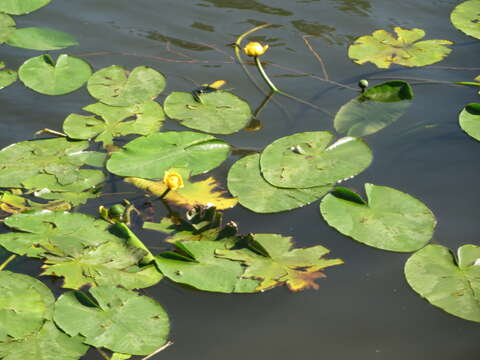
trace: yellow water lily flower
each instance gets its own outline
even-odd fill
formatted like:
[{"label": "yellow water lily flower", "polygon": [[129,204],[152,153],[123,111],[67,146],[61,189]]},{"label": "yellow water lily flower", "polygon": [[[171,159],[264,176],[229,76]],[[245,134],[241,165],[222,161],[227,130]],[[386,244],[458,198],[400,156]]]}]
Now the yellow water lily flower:
[{"label": "yellow water lily flower", "polygon": [[167,188],[174,191],[184,187],[184,184],[182,176],[177,172],[168,170],[169,171],[165,171],[163,181]]},{"label": "yellow water lily flower", "polygon": [[249,42],[243,49],[245,53],[247,56],[256,57],[263,55],[266,51],[268,49],[269,45],[262,45],[261,43],[257,42]]}]

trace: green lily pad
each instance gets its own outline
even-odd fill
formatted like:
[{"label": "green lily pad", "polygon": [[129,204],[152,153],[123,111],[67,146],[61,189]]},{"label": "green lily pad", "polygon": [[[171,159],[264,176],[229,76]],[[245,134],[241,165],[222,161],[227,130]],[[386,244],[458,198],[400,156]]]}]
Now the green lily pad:
[{"label": "green lily pad", "polygon": [[173,244],[176,248],[176,252],[169,251],[159,254],[155,259],[157,265],[161,272],[172,281],[190,286],[199,290],[224,293],[241,292],[254,292],[258,285],[257,281],[250,279],[243,279],[242,276],[244,269],[239,262],[219,258],[215,256],[215,251],[221,249],[225,249],[225,242],[221,241],[205,241],[180,241]]},{"label": "green lily pad", "polygon": [[351,100],[340,108],[335,117],[334,124],[336,131],[344,135],[360,137],[372,134],[384,128],[399,119],[409,107],[413,98],[413,92],[409,84],[403,81],[389,81],[367,90],[362,94]]},{"label": "green lily pad", "polygon": [[79,291],[68,292],[59,297],[55,306],[55,313],[54,318],[55,322],[63,331],[72,336],[79,334],[85,337],[84,342],[95,347],[103,347],[116,352],[135,355],[146,355],[152,353],[166,343],[170,328],[168,316],[160,304],[150,298],[119,287],[98,287],[90,289],[91,297]]},{"label": "green lily pad", "polygon": [[370,165],[372,158],[371,150],[363,140],[351,137],[342,138],[331,144],[334,135],[326,131],[318,131],[293,134],[276,140],[265,148],[260,158],[260,165],[262,174],[266,181],[274,186],[286,188],[305,188],[316,187],[337,182],[357,175]]},{"label": "green lily pad", "polygon": [[60,202],[60,204],[68,204],[73,207],[80,205],[85,204],[88,200],[96,198],[100,196],[100,191],[94,189],[80,192],[69,192],[61,191],[63,192],[47,191],[41,191],[35,192],[35,196],[44,199],[51,200],[55,202]]},{"label": "green lily pad", "polygon": [[470,103],[462,110],[459,116],[459,122],[460,126],[465,132],[476,140],[480,141],[480,103]]},{"label": "green lily pad", "polygon": [[0,12],[1,12],[13,15],[20,15],[27,14],[45,6],[53,0],[2,0],[0,3]]},{"label": "green lily pad", "polygon": [[455,7],[450,16],[451,21],[454,26],[461,31],[470,36],[480,39],[480,0],[470,0],[461,3]]},{"label": "green lily pad", "polygon": [[[11,35],[15,30],[16,28],[15,29],[16,24],[12,17],[8,15],[1,13],[0,14],[0,44],[6,42]],[[0,6],[1,8],[1,3]]]},{"label": "green lily pad", "polygon": [[319,285],[314,281],[317,279],[327,277],[321,270],[327,267],[343,264],[342,259],[325,259],[324,256],[329,253],[329,250],[320,245],[308,248],[292,249],[293,245],[292,238],[282,236],[278,234],[253,234],[250,239],[248,249],[232,250],[224,250],[220,249],[215,252],[217,257],[241,262],[248,267],[242,276],[243,278],[260,280],[260,283],[256,289],[258,291],[264,291],[279,285],[287,284],[290,290],[295,291],[303,290],[309,288],[318,289]]},{"label": "green lily pad", "polygon": [[172,92],[165,100],[164,105],[167,116],[178,121],[184,126],[209,133],[218,134],[229,134],[234,133],[242,129],[250,122],[252,116],[249,104],[235,95],[225,91],[214,91],[214,92],[197,95],[200,101],[196,101],[191,93],[183,92]]},{"label": "green lily pad", "polygon": [[473,245],[463,245],[457,250],[457,260],[449,249],[440,245],[429,245],[410,256],[405,265],[405,277],[412,289],[432,304],[455,316],[471,321],[480,322],[480,247]]},{"label": "green lily pad", "polygon": [[45,321],[51,319],[53,315],[53,307],[55,299],[48,287],[38,280],[32,277],[7,271],[0,271],[0,342],[5,341],[9,338],[16,339],[21,339],[39,330]]},{"label": "green lily pad", "polygon": [[16,81],[18,76],[16,71],[8,69],[5,69],[5,63],[0,61],[0,89],[2,89],[10,85]]},{"label": "green lily pad", "polygon": [[409,252],[418,250],[427,244],[432,237],[436,223],[435,217],[429,208],[416,198],[392,188],[370,184],[365,184],[365,191],[369,202],[362,204],[356,199],[355,194],[348,197],[348,189],[343,189],[342,193],[333,193],[328,195],[321,201],[320,208],[323,217],[328,224],[344,234],[364,244],[380,249],[401,252]]},{"label": "green lily pad", "polygon": [[8,45],[16,47],[42,51],[62,49],[68,47],[78,45],[78,42],[70,35],[64,32],[46,28],[31,27],[25,28],[17,29],[10,35],[6,41]]},{"label": "green lily pad", "polygon": [[384,30],[375,30],[373,34],[359,37],[348,49],[348,56],[355,62],[359,64],[370,62],[374,64],[379,68],[389,68],[392,63],[409,67],[429,65],[443,60],[452,50],[445,45],[454,44],[450,41],[446,40],[431,40],[417,41],[425,37],[425,31],[415,28],[410,30],[397,27],[394,28],[397,37]]},{"label": "green lily pad", "polygon": [[123,136],[133,134],[146,135],[158,131],[162,125],[164,118],[164,114],[160,105],[152,100],[147,102],[126,107],[115,107],[101,103],[91,104],[82,109],[100,117],[72,114],[67,117],[63,125],[63,130],[70,138],[79,139],[90,139],[95,138],[95,141],[103,142],[103,146],[113,144],[113,137]]},{"label": "green lily pad", "polygon": [[319,199],[327,193],[332,187],[331,185],[307,188],[281,188],[273,186],[264,179],[260,171],[260,154],[254,154],[244,157],[233,164],[228,174],[228,186],[229,190],[234,196],[238,197],[239,203],[245,207],[257,213],[271,213],[289,210],[304,206]]},{"label": "green lily pad", "polygon": [[47,95],[63,95],[74,91],[80,88],[88,79],[92,72],[90,65],[83,60],[62,53],[58,58],[56,64],[49,55],[42,55],[29,59],[22,64],[19,69],[19,76],[21,81],[28,87],[37,92]]},{"label": "green lily pad", "polygon": [[28,179],[23,182],[24,187],[31,190],[45,192],[70,192],[79,193],[93,188],[104,181],[105,177],[102,171],[99,170],[83,169],[78,170],[76,181],[65,185],[58,183],[55,175],[47,174],[39,174]]},{"label": "green lily pad", "polygon": [[87,165],[98,166],[99,160],[105,156],[103,154],[86,151],[85,150],[90,145],[85,141],[70,141],[64,138],[55,138],[53,139],[26,141],[13,144],[5,148],[0,151],[0,187],[9,187],[20,188],[25,187],[24,183],[41,174],[47,174],[55,176],[57,183],[63,186],[75,183],[84,179],[85,172],[80,172],[79,168],[83,165]]},{"label": "green lily pad", "polygon": [[5,342],[0,342],[0,358],[7,360],[76,360],[86,353],[89,347],[83,344],[83,338],[78,336],[74,337],[70,337],[58,329],[52,321],[46,321],[40,331],[20,340],[12,340]]},{"label": "green lily pad", "polygon": [[140,66],[135,68],[130,72],[121,67],[113,64],[112,66],[101,69],[94,73],[88,81],[87,87],[90,95],[103,103],[114,106],[128,106],[142,103],[155,98],[162,92],[165,87],[165,79],[162,74],[151,68],[144,66]]},{"label": "green lily pad", "polygon": [[192,175],[195,175],[206,172],[220,165],[229,156],[230,148],[228,144],[210,135],[191,132],[162,132],[140,137],[126,144],[121,151],[115,152],[107,163],[107,169],[114,174],[122,176],[131,176],[152,179],[163,179],[164,173],[171,168],[186,168],[190,170]]}]

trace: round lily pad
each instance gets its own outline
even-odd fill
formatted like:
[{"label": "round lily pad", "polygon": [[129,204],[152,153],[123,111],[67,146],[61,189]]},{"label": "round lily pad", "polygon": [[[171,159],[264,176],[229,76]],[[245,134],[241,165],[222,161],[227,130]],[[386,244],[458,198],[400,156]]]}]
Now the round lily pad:
[{"label": "round lily pad", "polygon": [[358,64],[363,64],[367,62],[371,62],[380,68],[389,68],[391,64],[397,64],[410,67],[429,65],[443,60],[452,50],[445,45],[454,44],[450,41],[446,40],[430,40],[418,41],[425,37],[425,32],[421,29],[415,28],[410,30],[397,27],[394,28],[397,37],[390,33],[384,30],[375,30],[373,34],[359,37],[348,49],[348,56]]},{"label": "round lily pad", "polygon": [[168,316],[159,303],[150,298],[122,288],[121,287],[94,287],[89,291],[93,298],[86,294],[78,291],[68,292],[59,297],[55,306],[54,321],[61,329],[71,336],[81,335],[85,337],[84,342],[95,347],[103,347],[116,352],[135,355],[149,355],[166,343],[169,332],[169,321]]},{"label": "round lily pad", "polygon": [[278,139],[265,148],[260,159],[261,171],[266,181],[275,186],[289,188],[304,188],[315,187],[334,183],[357,175],[370,165],[373,156],[370,149],[363,140],[351,137],[342,138],[332,144],[333,134],[325,131],[313,132],[298,133]]},{"label": "round lily pad", "polygon": [[162,92],[166,85],[164,75],[149,67],[143,66],[136,67],[130,72],[117,65],[113,65],[99,70],[92,75],[88,81],[87,87],[90,94],[99,101],[108,105],[117,106],[128,106],[141,103],[155,98]]},{"label": "round lily pad", "polygon": [[45,321],[51,319],[53,312],[53,307],[55,299],[48,287],[38,280],[29,276],[6,271],[0,271],[0,317],[2,320],[0,323],[0,341],[4,341],[7,335],[12,338],[16,339],[20,339],[39,330]]},{"label": "round lily pad", "polygon": [[36,10],[49,4],[53,0],[2,0],[0,3],[0,12],[1,12],[13,15],[20,15],[27,14]]},{"label": "round lily pad", "polygon": [[245,157],[237,161],[231,168],[228,174],[228,187],[230,192],[237,197],[240,204],[253,211],[259,213],[274,213],[293,209],[304,206],[322,197],[331,189],[331,185],[327,185],[302,189],[284,188],[275,187],[266,181],[261,174],[260,169],[260,154],[253,154]]},{"label": "round lily pad", "polygon": [[22,64],[19,69],[19,76],[21,81],[28,87],[37,92],[47,95],[63,95],[74,91],[80,88],[87,81],[91,74],[91,68],[89,64],[83,60],[62,53],[58,58],[56,64],[49,55],[42,55],[29,59]]},{"label": "round lily pad", "polygon": [[436,222],[434,215],[429,208],[416,198],[392,188],[370,184],[365,184],[365,191],[369,202],[363,202],[359,196],[347,189],[327,195],[321,202],[320,207],[321,213],[326,222],[343,234],[349,236],[362,243],[380,249],[401,252],[409,252],[418,250],[427,244],[432,237]]},{"label": "round lily pad", "polygon": [[459,116],[459,122],[460,126],[465,132],[476,140],[480,141],[480,103],[471,103],[466,106],[461,112]]},{"label": "round lily pad", "polygon": [[480,0],[470,0],[461,3],[455,7],[451,14],[450,18],[453,25],[458,29],[468,35],[476,38],[480,40]]},{"label": "round lily pad", "polygon": [[210,135],[191,132],[162,132],[140,137],[126,144],[122,150],[114,153],[107,163],[107,169],[114,174],[122,176],[131,176],[152,179],[163,179],[165,171],[171,168],[188,168],[193,176],[210,170],[218,166],[228,157],[230,149],[228,144]]},{"label": "round lily pad", "polygon": [[198,101],[193,97],[191,93],[183,92],[172,92],[165,100],[164,105],[166,114],[171,118],[177,120],[184,126],[209,133],[220,134],[230,134],[238,131],[244,128],[249,122],[252,116],[250,106],[244,101],[235,95],[225,91],[215,91],[210,93],[198,94]]},{"label": "round lily pad", "polygon": [[335,116],[334,125],[337,132],[350,136],[355,136],[360,137],[372,134],[379,131],[399,119],[409,107],[413,98],[413,93],[409,84],[403,81],[389,81],[371,88],[342,106]]},{"label": "round lily pad", "polygon": [[15,30],[15,26],[16,24],[12,17],[8,15],[0,13],[0,44],[5,42],[11,35]]},{"label": "round lily pad", "polygon": [[32,27],[26,28],[16,29],[7,40],[6,43],[11,46],[35,50],[43,50],[41,51],[62,49],[68,47],[78,45],[78,42],[70,35],[64,32],[46,28]]},{"label": "round lily pad", "polygon": [[412,289],[432,304],[455,316],[471,321],[480,322],[480,297],[479,293],[480,285],[480,247],[473,245],[463,245],[458,250],[456,258],[448,248],[440,245],[429,245],[410,256],[405,265],[405,277]]}]

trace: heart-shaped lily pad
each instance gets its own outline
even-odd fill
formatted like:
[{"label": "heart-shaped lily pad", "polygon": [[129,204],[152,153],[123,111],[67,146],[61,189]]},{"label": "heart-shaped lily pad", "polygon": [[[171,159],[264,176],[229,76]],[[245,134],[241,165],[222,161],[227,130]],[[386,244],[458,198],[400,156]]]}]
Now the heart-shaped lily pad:
[{"label": "heart-shaped lily pad", "polygon": [[228,144],[210,135],[191,132],[162,132],[140,137],[126,144],[122,150],[114,153],[107,163],[107,168],[110,172],[122,176],[132,176],[150,179],[163,179],[165,171],[171,168],[188,168],[193,176],[210,170],[221,164],[228,156],[230,149]]},{"label": "heart-shaped lily pad", "polygon": [[149,355],[166,343],[170,328],[168,316],[160,304],[150,298],[119,287],[97,287],[90,289],[90,293],[93,297],[78,291],[74,292],[68,292],[59,297],[55,306],[55,313],[54,318],[55,322],[63,331],[72,336],[79,334],[85,337],[84,342],[95,347],[104,347],[116,352],[135,355]]},{"label": "heart-shaped lily pad", "polygon": [[264,179],[260,171],[260,154],[254,154],[245,157],[237,161],[231,168],[228,174],[228,188],[233,195],[238,197],[239,203],[245,207],[257,213],[271,213],[289,210],[304,206],[322,197],[331,189],[331,185],[327,185],[302,189],[303,188],[281,188],[273,186]]},{"label": "heart-shaped lily pad", "polygon": [[480,39],[480,0],[470,0],[461,3],[455,7],[450,16],[451,21],[454,26],[461,31],[470,36]]},{"label": "heart-shaped lily pad", "polygon": [[250,107],[245,101],[226,91],[214,91],[212,92],[198,95],[198,101],[193,97],[191,93],[183,92],[172,92],[166,99],[164,103],[165,111],[169,117],[179,121],[184,126],[209,133],[218,134],[230,134],[238,131],[245,127],[249,122],[252,117]]},{"label": "heart-shaped lily pad", "polygon": [[160,105],[154,101],[147,101],[147,102],[126,107],[122,107],[112,106],[101,103],[91,104],[82,109],[99,116],[100,119],[94,116],[89,116],[74,114],[69,115],[65,120],[63,127],[64,132],[70,137],[76,139],[88,139],[95,138],[95,141],[102,141],[104,146],[112,144],[114,137],[136,134],[145,135],[158,131],[163,123],[164,117],[163,111]]},{"label": "heart-shaped lily pad", "polygon": [[401,117],[411,104],[413,97],[413,93],[409,84],[403,81],[389,81],[369,89],[362,94],[342,106],[335,116],[334,125],[337,132],[350,136],[355,136],[360,137],[372,134],[386,127]]},{"label": "heart-shaped lily pad", "polygon": [[397,37],[384,30],[375,30],[373,34],[359,37],[348,49],[348,56],[358,64],[363,64],[370,61],[380,68],[389,68],[391,64],[397,64],[410,67],[429,65],[443,60],[452,50],[445,45],[454,44],[450,41],[446,40],[430,40],[418,41],[425,37],[425,32],[421,29],[415,28],[410,30],[397,27],[394,28]]},{"label": "heart-shaped lily pad", "polygon": [[480,141],[480,103],[471,103],[466,106],[461,112],[459,116],[459,122],[460,126],[465,132],[476,140]]},{"label": "heart-shaped lily pad", "polygon": [[316,187],[328,184],[332,184],[344,179],[357,175],[370,165],[373,156],[370,149],[363,140],[351,137],[342,138],[331,144],[334,134],[324,131],[293,134],[276,140],[265,148],[260,158],[261,171],[265,180],[274,186],[288,188],[303,188]]},{"label": "heart-shaped lily pad", "polygon": [[385,250],[403,252],[415,251],[426,245],[432,237],[436,222],[435,217],[428,207],[416,198],[392,188],[370,184],[365,184],[365,191],[369,202],[364,202],[358,195],[346,189],[327,195],[321,202],[320,209],[323,217],[327,223],[343,234],[351,237],[360,242],[373,247]]},{"label": "heart-shaped lily pad", "polygon": [[2,0],[0,3],[0,12],[1,12],[13,15],[20,15],[27,14],[36,10],[49,4],[53,0]]},{"label": "heart-shaped lily pad", "polygon": [[22,64],[19,69],[19,76],[21,81],[28,87],[37,92],[47,95],[60,95],[72,92],[80,88],[88,79],[92,72],[89,64],[83,60],[62,53],[58,58],[56,64],[49,55],[43,55],[29,59]]},{"label": "heart-shaped lily pad", "polygon": [[140,66],[135,68],[130,72],[117,65],[113,65],[99,70],[92,75],[88,81],[87,87],[90,94],[99,101],[106,104],[114,106],[128,106],[142,103],[155,98],[162,92],[165,87],[165,79],[162,74],[151,68],[144,66]]},{"label": "heart-shaped lily pad", "polygon": [[405,278],[414,291],[434,305],[455,316],[480,323],[480,247],[473,245],[463,245],[457,250],[457,260],[449,249],[440,245],[429,245],[410,256],[405,265]]},{"label": "heart-shaped lily pad", "polygon": [[16,23],[15,22],[11,16],[1,13],[0,13],[0,44],[6,42],[15,30]]}]

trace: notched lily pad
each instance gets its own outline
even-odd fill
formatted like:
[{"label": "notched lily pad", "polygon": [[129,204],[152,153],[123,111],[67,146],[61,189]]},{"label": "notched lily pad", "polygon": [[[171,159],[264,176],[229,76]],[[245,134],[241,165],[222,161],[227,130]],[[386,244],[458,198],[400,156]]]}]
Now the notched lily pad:
[{"label": "notched lily pad", "polygon": [[140,66],[135,68],[130,72],[121,67],[113,64],[112,66],[101,69],[94,73],[88,81],[87,87],[90,95],[103,103],[114,106],[128,106],[142,103],[155,98],[162,92],[165,87],[165,79],[162,74],[151,68],[144,66]]},{"label": "notched lily pad", "polygon": [[102,142],[104,146],[113,144],[113,138],[133,134],[146,135],[158,131],[163,123],[164,118],[164,114],[160,105],[152,100],[147,102],[126,107],[120,107],[112,106],[101,103],[91,104],[82,109],[98,116],[90,116],[74,114],[69,115],[65,120],[63,127],[64,132],[70,137],[74,139],[81,139],[85,140],[94,138],[98,142]]},{"label": "notched lily pad", "polygon": [[8,45],[16,47],[42,51],[62,49],[68,47],[78,45],[78,42],[70,35],[64,32],[46,28],[32,27],[24,28],[17,29],[7,38],[6,42]]},{"label": "notched lily pad", "polygon": [[115,152],[107,163],[107,169],[114,174],[122,176],[139,177],[149,179],[163,179],[165,171],[171,168],[185,168],[190,170],[192,175],[201,174],[218,166],[229,156],[230,146],[223,141],[209,135],[191,132],[162,132],[140,137],[126,144],[121,151]]},{"label": "notched lily pad", "polygon": [[459,116],[459,124],[462,129],[469,135],[480,142],[480,103],[470,103],[462,110]]},{"label": "notched lily pad", "polygon": [[249,122],[252,117],[250,107],[246,102],[235,95],[226,91],[219,90],[212,92],[198,95],[199,102],[193,97],[191,93],[183,92],[172,92],[166,99],[164,103],[165,111],[169,117],[178,121],[184,126],[209,133],[218,134],[230,134],[238,131],[244,128]]},{"label": "notched lily pad", "polygon": [[265,148],[260,158],[260,165],[262,174],[265,180],[274,186],[285,188],[308,188],[321,186],[334,183],[357,175],[370,165],[372,158],[371,150],[363,140],[351,137],[341,138],[332,144],[333,134],[326,131],[318,131],[293,134],[276,140]]},{"label": "notched lily pad", "polygon": [[372,134],[384,128],[399,119],[410,106],[413,98],[413,92],[409,84],[403,81],[389,81],[367,90],[362,94],[351,100],[340,108],[335,117],[334,124],[336,131],[344,135],[360,137]]},{"label": "notched lily pad", "polygon": [[54,318],[55,322],[63,331],[72,336],[81,335],[85,337],[84,342],[95,347],[104,347],[116,352],[135,355],[149,355],[166,343],[170,328],[168,316],[160,304],[150,298],[119,287],[97,287],[90,290],[90,295],[77,291],[66,292],[56,301]]},{"label": "notched lily pad", "polygon": [[380,249],[401,252],[409,252],[418,250],[427,244],[433,236],[436,220],[429,208],[416,198],[392,188],[370,184],[365,184],[365,191],[369,201],[361,203],[357,194],[348,195],[349,189],[344,189],[339,193],[335,192],[326,196],[321,202],[320,209],[323,217],[327,223],[343,234],[349,236],[362,243]]},{"label": "notched lily pad", "polygon": [[473,245],[463,245],[458,250],[456,259],[448,248],[440,245],[429,245],[410,256],[405,265],[405,277],[412,289],[432,304],[455,316],[471,321],[480,322],[480,247]]},{"label": "notched lily pad", "polygon": [[367,62],[371,62],[379,68],[389,68],[392,64],[396,64],[411,67],[429,65],[443,60],[452,50],[446,46],[454,44],[447,40],[428,40],[420,41],[425,35],[425,31],[421,29],[415,28],[410,30],[397,27],[393,28],[397,36],[396,36],[384,30],[375,30],[372,35],[367,35],[359,37],[348,49],[348,56],[355,62],[359,64],[363,64]]},{"label": "notched lily pad", "polygon": [[49,4],[53,0],[2,0],[0,3],[0,12],[13,15],[24,15],[39,9]]},{"label": "notched lily pad", "polygon": [[241,205],[257,213],[272,213],[290,210],[304,206],[319,199],[323,196],[331,189],[332,185],[327,185],[308,188],[281,188],[273,186],[264,179],[260,171],[260,154],[254,154],[244,157],[233,164],[228,174],[228,187],[231,193],[238,198]]},{"label": "notched lily pad", "polygon": [[238,261],[247,266],[242,278],[259,280],[261,282],[256,289],[258,291],[264,291],[276,286],[286,284],[291,291],[298,291],[310,288],[318,290],[319,286],[315,281],[326,276],[321,270],[327,267],[343,264],[342,259],[325,259],[324,256],[329,253],[329,250],[320,245],[308,248],[304,248],[292,249],[293,245],[292,238],[282,236],[278,234],[252,234],[249,240],[249,245],[247,249],[233,250],[225,250],[219,249],[215,251],[216,257]]},{"label": "notched lily pad", "polygon": [[92,72],[90,65],[83,60],[65,54],[59,55],[56,64],[50,56],[47,54],[29,59],[22,64],[19,69],[19,76],[21,81],[28,87],[37,92],[47,95],[63,95],[74,91],[80,88],[88,79]]},{"label": "notched lily pad", "polygon": [[450,16],[451,21],[454,26],[461,31],[470,36],[480,39],[480,0],[469,0],[461,3],[455,7]]}]

